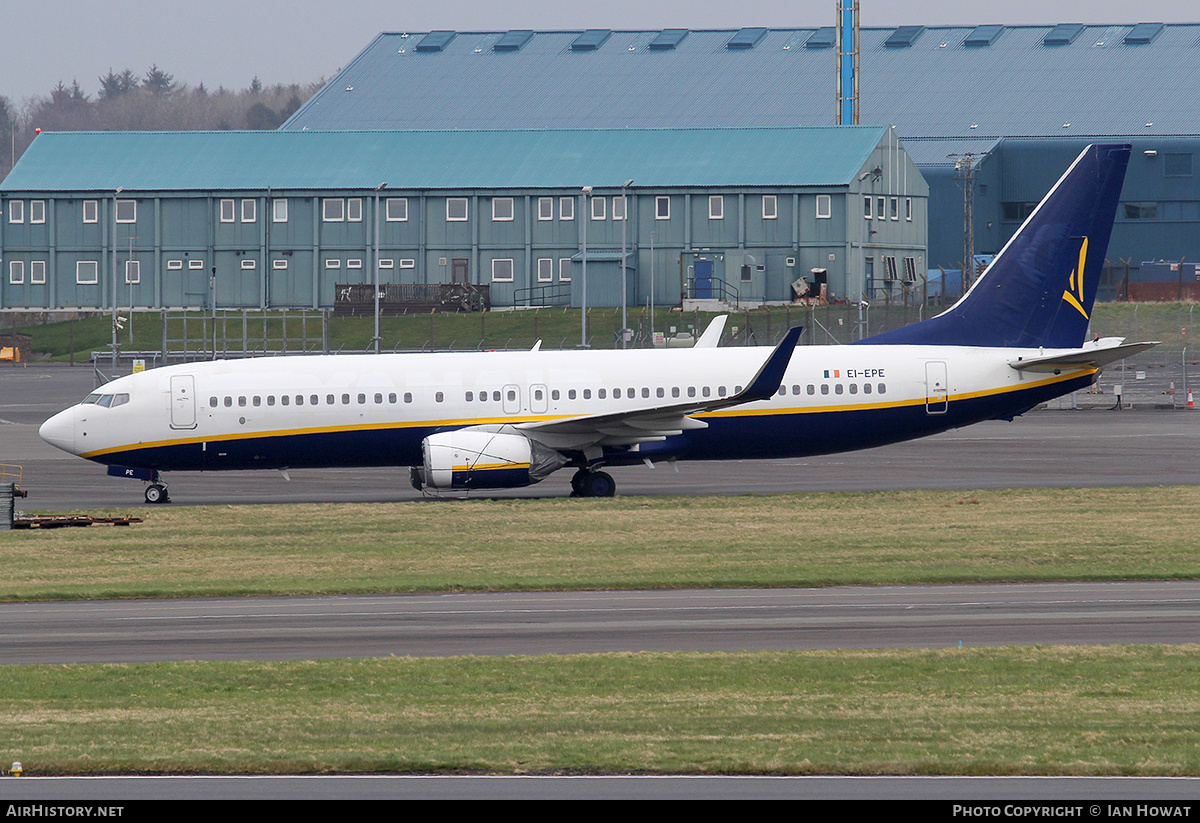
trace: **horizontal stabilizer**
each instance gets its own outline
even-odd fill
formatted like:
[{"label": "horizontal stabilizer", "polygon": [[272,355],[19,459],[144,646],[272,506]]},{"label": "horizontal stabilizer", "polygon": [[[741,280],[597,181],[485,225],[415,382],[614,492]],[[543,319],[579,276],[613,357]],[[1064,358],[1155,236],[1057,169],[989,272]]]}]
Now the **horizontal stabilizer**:
[{"label": "horizontal stabilizer", "polygon": [[1011,367],[1020,371],[1045,372],[1056,373],[1064,369],[1094,368],[1098,369],[1112,362],[1134,355],[1158,345],[1157,341],[1085,348],[1053,355],[1018,359],[1009,363]]}]

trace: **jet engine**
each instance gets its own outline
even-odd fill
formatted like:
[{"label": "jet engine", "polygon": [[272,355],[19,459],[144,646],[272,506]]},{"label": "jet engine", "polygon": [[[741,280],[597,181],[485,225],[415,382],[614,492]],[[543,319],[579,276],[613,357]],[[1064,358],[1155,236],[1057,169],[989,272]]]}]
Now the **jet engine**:
[{"label": "jet engine", "polygon": [[521,434],[491,431],[470,428],[431,435],[422,441],[423,466],[411,469],[412,481],[415,488],[454,489],[491,489],[523,487],[539,482],[569,462],[558,451],[536,442]]}]

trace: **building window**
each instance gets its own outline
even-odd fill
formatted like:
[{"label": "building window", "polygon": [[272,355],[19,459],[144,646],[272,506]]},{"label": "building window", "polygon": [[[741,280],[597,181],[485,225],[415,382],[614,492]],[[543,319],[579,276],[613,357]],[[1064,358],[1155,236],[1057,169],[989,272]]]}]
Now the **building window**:
[{"label": "building window", "polygon": [[230,223],[235,222],[235,201],[232,199],[224,199],[220,200],[219,219],[221,223]]},{"label": "building window", "polygon": [[508,197],[498,197],[492,199],[492,220],[495,222],[506,222],[513,221],[514,217],[514,208],[513,199]]},{"label": "building window", "polygon": [[362,259],[347,259],[346,264],[347,269],[360,269],[363,267],[363,263]]},{"label": "building window", "polygon": [[876,215],[878,219],[882,220],[886,219],[886,198],[882,196],[877,198],[877,208]]},{"label": "building window", "polygon": [[204,261],[201,259],[192,259],[188,261],[188,269],[191,270],[204,269]]},{"label": "building window", "polygon": [[538,282],[553,282],[553,270],[554,262],[552,258],[539,258],[537,261],[537,278]]},{"label": "building window", "polygon": [[714,220],[724,220],[724,198],[720,195],[709,195],[708,202],[709,219]]},{"label": "building window", "polygon": [[1127,202],[1123,204],[1124,212],[1125,219],[1158,219],[1158,206],[1157,202]]},{"label": "building window", "polygon": [[15,261],[10,261],[10,284],[23,284],[25,279],[24,272],[24,261]]},{"label": "building window", "polygon": [[890,200],[890,220],[899,221],[899,197],[892,197]]},{"label": "building window", "polygon": [[1188,153],[1165,153],[1163,156],[1163,175],[1166,177],[1191,177],[1193,172],[1192,154]]},{"label": "building window", "polygon": [[560,220],[567,221],[574,221],[574,215],[575,197],[561,197],[559,201],[560,216]]},{"label": "building window", "polygon": [[1024,221],[1032,214],[1037,205],[1036,203],[1028,202],[1007,202],[1002,204],[1002,216],[1005,221]]},{"label": "building window", "polygon": [[667,196],[658,196],[655,200],[655,220],[670,220],[670,198]]},{"label": "building window", "polygon": [[76,282],[82,285],[93,285],[98,283],[98,261],[77,261]]},{"label": "building window", "polygon": [[468,202],[466,198],[448,198],[446,202],[446,220],[452,222],[463,222],[468,220]]},{"label": "building window", "polygon": [[821,219],[827,219],[831,218],[831,196],[827,194],[820,194],[816,196],[816,218]]},{"label": "building window", "polygon": [[627,196],[613,197],[612,219],[615,221],[624,221],[626,218],[627,200]]},{"label": "building window", "polygon": [[272,208],[272,219],[274,223],[286,223],[288,220],[288,202],[286,198],[273,199]]},{"label": "building window", "polygon": [[125,284],[140,284],[140,261],[134,260],[127,260],[125,267]]},{"label": "building window", "polygon": [[347,207],[346,214],[347,221],[352,222],[362,222],[363,218],[362,207],[362,198],[349,198],[346,202]]},{"label": "building window", "polygon": [[492,282],[512,282],[514,279],[514,261],[511,259],[494,259],[492,262]]},{"label": "building window", "polygon": [[559,258],[559,282],[571,282],[572,267],[572,263],[571,258]]},{"label": "building window", "polygon": [[911,222],[913,218],[912,199],[910,196],[909,198],[905,198],[905,210],[906,220]]},{"label": "building window", "polygon": [[31,284],[38,285],[46,283],[46,261],[32,261],[30,264],[30,280]]},{"label": "building window", "polygon": [[777,202],[777,195],[762,195],[761,213],[762,219],[771,220],[777,219],[778,215]]},{"label": "building window", "polygon": [[916,267],[916,261],[914,257],[904,257],[904,268],[905,280],[910,283],[913,283],[917,281]]},{"label": "building window", "polygon": [[893,281],[897,279],[897,275],[896,258],[893,256],[883,257],[883,260],[886,280]]},{"label": "building window", "polygon": [[408,202],[407,198],[387,198],[385,204],[386,222],[404,222],[408,220]]},{"label": "building window", "polygon": [[116,200],[116,223],[136,223],[136,208],[137,204],[135,200]]},{"label": "building window", "polygon": [[415,259],[405,259],[403,258],[399,260],[399,268],[404,269],[415,269]]},{"label": "building window", "polygon": [[322,206],[322,216],[323,222],[343,222],[345,219],[345,200],[341,198],[324,198]]},{"label": "building window", "polygon": [[341,259],[327,259],[325,263],[325,269],[341,269]]},{"label": "building window", "polygon": [[30,202],[30,224],[42,224],[46,222],[46,204],[44,200],[34,200]]},{"label": "building window", "polygon": [[256,260],[247,258],[243,258],[240,263],[240,268],[243,270],[252,270],[256,269]]},{"label": "building window", "polygon": [[538,206],[537,219],[540,221],[548,221],[553,219],[553,198],[547,197],[540,197],[538,200]]},{"label": "building window", "polygon": [[873,199],[870,195],[866,195],[863,202],[864,206],[863,213],[864,219],[870,220],[873,216]]},{"label": "building window", "polygon": [[591,219],[595,221],[601,221],[606,219],[607,201],[605,197],[601,196],[591,197]]},{"label": "building window", "polygon": [[8,202],[8,208],[9,224],[15,224],[24,223],[24,201],[14,200]]},{"label": "building window", "polygon": [[278,270],[286,270],[288,267],[288,261],[285,259],[276,259],[272,261],[272,268]]},{"label": "building window", "polygon": [[183,261],[178,259],[167,260],[167,270],[172,271],[178,271],[183,269]]},{"label": "building window", "polygon": [[256,222],[257,201],[254,199],[243,199],[241,202],[241,222],[250,223]]}]

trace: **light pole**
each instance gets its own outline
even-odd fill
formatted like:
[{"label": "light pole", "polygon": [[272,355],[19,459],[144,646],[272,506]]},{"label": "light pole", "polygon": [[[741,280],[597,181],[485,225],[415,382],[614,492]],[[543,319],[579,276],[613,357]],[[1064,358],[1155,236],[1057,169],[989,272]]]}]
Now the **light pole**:
[{"label": "light pole", "polygon": [[627,284],[626,261],[626,229],[628,221],[627,196],[627,189],[633,185],[633,179],[628,179],[621,187],[622,211],[622,239],[621,272],[622,312],[621,348],[625,349],[627,345]]},{"label": "light pole", "polygon": [[380,260],[379,256],[380,234],[380,192],[387,186],[387,182],[382,182],[375,187],[374,206],[374,247],[373,251],[374,283],[374,349],[376,354],[380,354]]},{"label": "light pole", "polygon": [[119,187],[114,191],[113,203],[112,228],[113,226],[112,241],[112,291],[111,295],[112,305],[112,343],[111,366],[112,377],[116,374],[118,355],[118,333],[117,292],[118,288],[117,277],[117,221],[118,197],[124,191],[124,187]]},{"label": "light pole", "polygon": [[582,190],[584,207],[581,217],[582,224],[581,229],[581,306],[582,310],[581,329],[581,348],[587,348],[587,225],[590,218],[590,211],[589,196],[592,192],[593,186],[584,186]]}]

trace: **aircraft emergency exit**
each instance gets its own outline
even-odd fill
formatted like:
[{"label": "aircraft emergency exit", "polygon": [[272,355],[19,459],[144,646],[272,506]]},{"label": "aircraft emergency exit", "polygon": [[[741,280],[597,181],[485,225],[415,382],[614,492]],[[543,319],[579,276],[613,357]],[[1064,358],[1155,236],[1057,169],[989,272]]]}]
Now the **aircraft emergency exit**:
[{"label": "aircraft emergency exit", "polygon": [[161,471],[329,467],[408,466],[413,485],[428,490],[504,489],[536,484],[563,467],[573,467],[572,490],[577,496],[610,496],[616,483],[603,468],[666,460],[710,460],[795,457],[866,448],[916,438],[989,419],[1010,419],[1052,398],[1092,384],[1101,366],[1155,345],[1112,338],[1084,343],[1129,154],[1128,145],[1092,145],[1082,152],[968,292],[942,315],[848,345],[796,347],[801,329],[791,329],[777,347],[717,348],[725,318],[716,319],[691,350],[549,351],[310,356],[196,363],[160,368],[114,380],[41,426],[41,437],[63,450],[109,466],[109,474],[144,479],[148,503],[168,500]]}]

